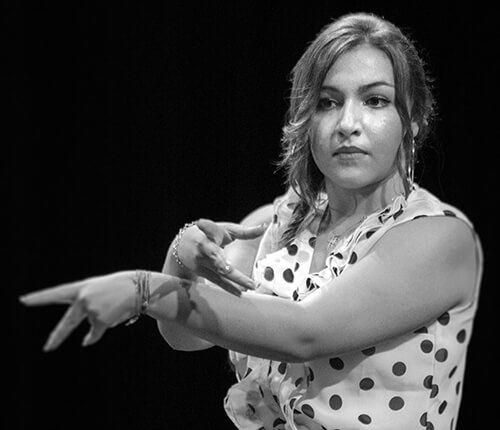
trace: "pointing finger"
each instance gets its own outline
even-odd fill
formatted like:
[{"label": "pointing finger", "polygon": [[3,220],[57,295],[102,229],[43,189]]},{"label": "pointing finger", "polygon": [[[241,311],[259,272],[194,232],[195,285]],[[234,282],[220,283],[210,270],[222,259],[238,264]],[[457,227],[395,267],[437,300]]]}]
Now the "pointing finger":
[{"label": "pointing finger", "polygon": [[207,269],[203,269],[200,271],[200,275],[223,289],[236,296],[240,296],[243,289],[237,285],[234,284],[228,280],[213,272]]},{"label": "pointing finger", "polygon": [[79,281],[60,285],[55,287],[45,289],[26,294],[20,297],[19,300],[24,304],[28,306],[38,306],[52,304],[59,304],[70,303],[73,301],[84,284],[84,281]]},{"label": "pointing finger", "polygon": [[238,224],[231,224],[227,226],[227,229],[233,239],[241,239],[245,240],[254,239],[260,236],[264,233],[268,226],[269,225],[265,223],[255,226],[245,226]]},{"label": "pointing finger", "polygon": [[220,275],[225,278],[237,284],[246,289],[254,289],[258,286],[253,280],[235,268],[231,268],[226,274]]},{"label": "pointing finger", "polygon": [[205,261],[201,264],[207,269],[217,273],[217,275],[237,284],[245,289],[255,289],[256,285],[253,280],[232,266],[229,261],[225,257],[223,251],[212,242],[204,241],[199,243],[198,248],[205,257]]}]

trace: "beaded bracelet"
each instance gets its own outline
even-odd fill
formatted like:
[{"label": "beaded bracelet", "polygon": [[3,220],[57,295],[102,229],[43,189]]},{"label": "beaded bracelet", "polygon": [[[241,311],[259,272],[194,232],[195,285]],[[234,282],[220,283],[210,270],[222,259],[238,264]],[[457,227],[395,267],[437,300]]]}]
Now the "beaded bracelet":
[{"label": "beaded bracelet", "polygon": [[189,223],[187,223],[180,229],[173,242],[173,256],[175,260],[179,266],[185,269],[187,269],[187,268],[182,262],[179,257],[178,252],[178,247],[182,238],[183,235],[187,229],[195,225],[194,221]]},{"label": "beaded bracelet", "polygon": [[149,306],[150,296],[150,284],[151,272],[143,270],[136,270],[135,275],[133,281],[136,287],[136,314],[132,318],[127,321],[126,325],[130,325],[135,323],[139,318],[142,314],[146,313]]}]

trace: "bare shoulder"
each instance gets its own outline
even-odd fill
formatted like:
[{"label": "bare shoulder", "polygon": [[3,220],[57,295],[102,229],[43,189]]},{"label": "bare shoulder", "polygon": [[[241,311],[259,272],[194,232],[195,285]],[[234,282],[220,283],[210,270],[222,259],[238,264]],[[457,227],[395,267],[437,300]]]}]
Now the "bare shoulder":
[{"label": "bare shoulder", "polygon": [[391,229],[381,238],[380,243],[387,243],[391,245],[398,243],[398,247],[413,247],[417,246],[416,251],[423,251],[432,254],[438,251],[441,257],[459,257],[462,255],[474,254],[476,246],[472,228],[462,220],[454,217],[442,216],[429,216],[412,220],[401,224]]},{"label": "bare shoulder", "polygon": [[409,265],[429,271],[432,275],[451,276],[455,281],[454,285],[461,298],[460,302],[469,300],[473,292],[478,269],[477,248],[473,230],[466,222],[458,218],[445,216],[427,216],[403,223],[389,230],[378,242],[374,249],[382,258],[391,260],[402,267]]}]

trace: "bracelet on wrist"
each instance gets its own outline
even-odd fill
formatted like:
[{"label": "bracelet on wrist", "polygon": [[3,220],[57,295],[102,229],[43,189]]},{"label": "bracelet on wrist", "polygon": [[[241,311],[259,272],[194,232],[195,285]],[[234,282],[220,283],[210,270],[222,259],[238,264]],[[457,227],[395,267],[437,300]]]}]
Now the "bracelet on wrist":
[{"label": "bracelet on wrist", "polygon": [[180,259],[178,253],[178,248],[183,235],[187,229],[195,225],[194,221],[189,223],[186,223],[179,231],[174,239],[173,244],[173,256],[178,265],[184,269],[188,269],[183,263]]},{"label": "bracelet on wrist", "polygon": [[151,272],[143,270],[136,270],[133,280],[134,284],[136,287],[136,312],[134,316],[127,321],[126,325],[130,325],[135,323],[139,318],[142,314],[145,314],[149,306],[150,296],[150,284]]}]

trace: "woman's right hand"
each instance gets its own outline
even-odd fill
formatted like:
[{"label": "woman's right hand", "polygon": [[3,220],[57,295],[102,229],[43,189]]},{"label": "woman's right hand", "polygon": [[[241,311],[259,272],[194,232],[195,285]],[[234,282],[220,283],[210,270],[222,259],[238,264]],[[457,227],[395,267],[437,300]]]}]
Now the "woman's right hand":
[{"label": "woman's right hand", "polygon": [[262,235],[267,227],[267,223],[250,227],[234,223],[219,223],[206,219],[201,219],[185,230],[178,245],[177,252],[178,257],[184,266],[199,276],[203,277],[229,291],[238,294],[242,290],[255,289],[257,285],[252,279],[237,269],[229,262],[224,253],[224,247],[237,239],[246,240],[254,239]]},{"label": "woman's right hand", "polygon": [[39,306],[55,304],[64,304],[68,305],[67,311],[51,333],[44,347],[44,351],[55,350],[86,318],[89,322],[90,329],[83,342],[84,346],[97,342],[104,334],[106,330],[128,320],[138,312],[137,308],[135,272],[131,271],[123,271],[94,277],[32,292],[20,297],[20,301],[27,306]]}]

